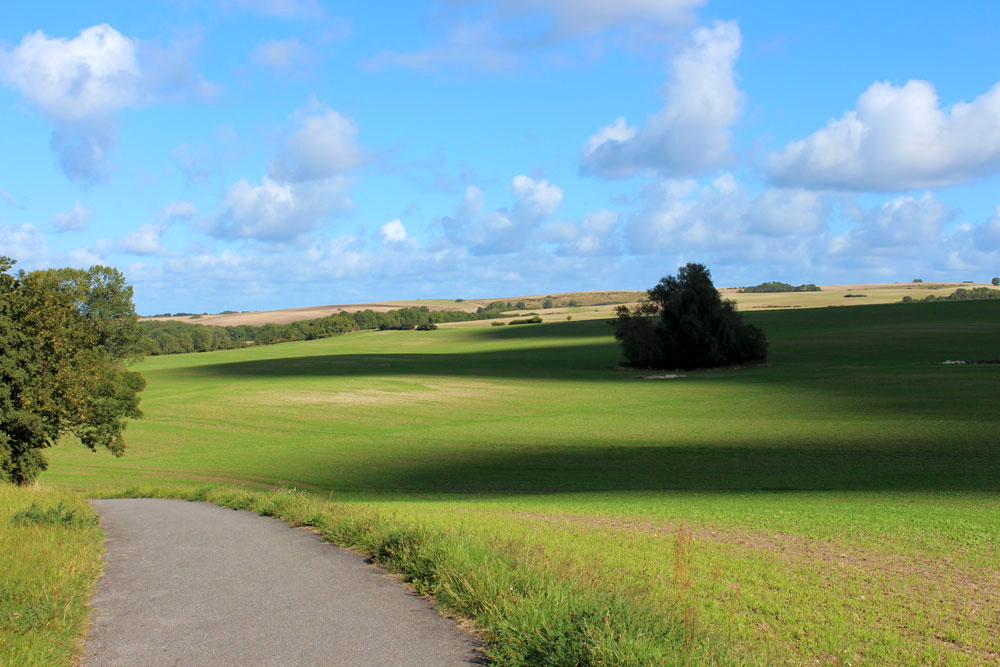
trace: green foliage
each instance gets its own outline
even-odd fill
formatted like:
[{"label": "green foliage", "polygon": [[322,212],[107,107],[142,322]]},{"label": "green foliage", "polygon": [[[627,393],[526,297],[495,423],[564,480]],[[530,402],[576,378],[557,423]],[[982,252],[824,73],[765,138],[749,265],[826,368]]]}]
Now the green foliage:
[{"label": "green foliage", "polygon": [[[721,299],[711,280],[710,272],[704,265],[690,263],[678,270],[678,275],[665,277],[648,292],[648,301],[630,309],[623,305],[616,309],[615,336],[622,344],[627,363],[638,367],[672,369],[708,368],[764,359],[767,353],[767,342],[762,329],[744,323],[733,302]],[[650,316],[658,316],[659,320],[655,325]]]},{"label": "green foliage", "polygon": [[40,450],[53,445],[62,434],[74,434],[91,451],[103,446],[119,457],[124,451],[123,433],[128,418],[140,418],[138,394],[146,385],[140,375],[126,369],[126,363],[141,357],[141,332],[131,299],[132,291],[118,270],[97,265],[88,271],[65,269],[10,274],[14,261],[0,256],[0,448],[0,481],[30,484],[47,465]]},{"label": "green foliage", "polygon": [[529,318],[523,319],[515,319],[510,321],[509,324],[511,325],[534,324],[542,322],[542,319],[537,315],[533,315],[535,316]]},{"label": "green foliage", "polygon": [[97,516],[90,512],[80,512],[78,508],[70,507],[64,501],[59,501],[57,505],[44,508],[39,506],[33,501],[29,507],[12,514],[11,522],[16,525],[40,524],[53,525],[75,526],[98,525],[99,521]]},{"label": "green foliage", "polygon": [[920,278],[915,278],[910,282],[915,283],[923,283],[924,281]]},{"label": "green foliage", "polygon": [[281,324],[221,326],[207,326],[177,321],[145,321],[141,323],[146,336],[144,343],[146,353],[156,355],[234,349],[254,344],[265,345],[295,341],[319,339],[361,330],[433,330],[441,323],[490,319],[503,317],[504,302],[496,301],[475,313],[459,311],[432,311],[426,305],[383,312],[376,312],[369,309],[350,313],[344,311],[327,317]]},{"label": "green foliage", "polygon": [[921,299],[915,299],[909,296],[903,297],[902,303],[918,303],[922,302],[927,303],[939,301],[968,301],[991,300],[1000,299],[1000,291],[986,287],[977,287],[972,289],[964,288],[958,288],[951,295],[943,296],[929,295]]},{"label": "green foliage", "polygon": [[552,299],[550,298],[546,298],[543,302],[542,308],[546,309],[550,309],[554,307],[554,303]]},{"label": "green foliage", "polygon": [[991,284],[994,286],[1000,286],[1000,277],[996,277],[992,278]]},{"label": "green foliage", "polygon": [[518,301],[515,305],[515,309],[520,310],[525,310],[527,306],[526,305],[524,301]]},{"label": "green foliage", "polygon": [[507,324],[503,321],[493,321],[492,323],[491,321],[491,326],[504,326]]},{"label": "green foliage", "polygon": [[806,284],[795,286],[787,283],[776,281],[764,282],[758,285],[738,289],[738,293],[775,293],[798,292],[814,292],[821,291],[821,288],[814,284]]}]

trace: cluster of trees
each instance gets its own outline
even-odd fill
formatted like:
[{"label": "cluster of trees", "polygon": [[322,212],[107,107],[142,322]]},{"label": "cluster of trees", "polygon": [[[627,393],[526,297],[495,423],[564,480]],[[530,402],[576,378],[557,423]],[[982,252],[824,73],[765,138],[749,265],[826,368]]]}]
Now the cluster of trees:
[{"label": "cluster of trees", "polygon": [[91,451],[103,446],[119,457],[124,451],[123,432],[129,418],[140,418],[138,394],[146,385],[140,374],[128,370],[127,364],[142,356],[142,331],[132,303],[132,290],[120,272],[110,267],[95,266],[86,271],[68,268],[11,274],[14,260],[0,256],[0,481],[29,485],[47,466],[41,450],[54,444],[64,434],[74,435]]},{"label": "cluster of trees", "polygon": [[764,333],[760,328],[744,323],[733,302],[722,299],[714,286],[708,269],[702,264],[690,263],[679,269],[677,276],[663,277],[657,285],[647,291],[648,300],[632,308],[623,305],[616,308],[615,336],[622,344],[627,363],[635,367],[665,369],[689,369],[715,367],[766,359],[768,344]]},{"label": "cluster of trees", "polygon": [[293,341],[318,339],[360,330],[428,330],[436,328],[438,323],[489,319],[501,317],[506,304],[495,302],[475,313],[456,311],[432,311],[425,306],[381,312],[367,310],[350,313],[344,312],[322,318],[283,324],[220,326],[211,326],[175,321],[146,321],[142,323],[146,336],[144,348],[147,353],[156,355],[231,349],[253,344],[262,345]]},{"label": "cluster of trees", "polygon": [[909,296],[905,296],[901,299],[903,303],[909,303],[947,301],[988,300],[1000,299],[1000,291],[986,287],[969,288],[959,288],[949,296],[943,296],[929,295],[923,298],[919,298],[915,299]]},{"label": "cluster of trees", "polygon": [[821,288],[814,284],[806,284],[795,286],[787,283],[775,281],[765,282],[755,286],[745,287],[738,289],[738,293],[773,293],[796,292],[812,292],[821,291]]}]

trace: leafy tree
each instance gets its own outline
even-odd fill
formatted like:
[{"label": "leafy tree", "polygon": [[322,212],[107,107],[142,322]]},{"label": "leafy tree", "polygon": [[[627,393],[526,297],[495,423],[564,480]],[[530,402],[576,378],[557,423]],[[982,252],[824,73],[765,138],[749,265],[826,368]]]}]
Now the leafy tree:
[{"label": "leafy tree", "polygon": [[96,265],[88,271],[65,269],[9,273],[15,261],[0,256],[0,481],[30,484],[47,465],[41,450],[54,444],[63,434],[73,434],[91,451],[103,446],[117,456],[124,454],[123,432],[129,418],[140,418],[138,393],[146,386],[142,376],[126,369],[127,362],[140,358],[144,342],[132,301],[132,289],[116,269]]},{"label": "leafy tree", "polygon": [[552,299],[550,298],[546,298],[543,302],[543,306],[541,306],[545,309],[550,309],[554,307],[554,303]]},{"label": "leafy tree", "polygon": [[1000,277],[996,277],[992,278],[991,284],[994,286],[1000,286]]},{"label": "leafy tree", "polygon": [[526,303],[523,301],[518,301],[515,305],[515,309],[520,310],[525,310],[526,308]]},{"label": "leafy tree", "polygon": [[627,362],[632,366],[671,369],[688,369],[712,367],[765,359],[767,352],[767,342],[763,331],[757,327],[744,323],[733,302],[722,299],[712,282],[710,273],[704,265],[690,263],[680,268],[677,275],[662,278],[657,285],[647,291],[648,300],[631,309],[623,305],[616,308],[615,336],[622,344]]}]

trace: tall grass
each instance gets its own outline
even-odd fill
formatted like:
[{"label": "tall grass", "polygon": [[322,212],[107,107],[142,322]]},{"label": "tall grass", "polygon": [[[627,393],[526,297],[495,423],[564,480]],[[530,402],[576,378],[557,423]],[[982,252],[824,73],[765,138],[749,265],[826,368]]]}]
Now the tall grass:
[{"label": "tall grass", "polygon": [[101,533],[95,513],[80,497],[69,492],[31,489],[0,485],[0,628],[0,666],[69,665],[81,652],[80,640],[87,629],[88,601],[101,566]]},{"label": "tall grass", "polygon": [[[131,487],[115,495],[142,497],[181,497],[280,518],[295,526],[307,526],[318,532],[324,540],[360,551],[388,570],[398,574],[419,593],[433,598],[449,612],[473,622],[473,629],[484,639],[486,656],[495,667],[571,667],[643,665],[739,664],[732,656],[727,656],[721,644],[698,626],[693,607],[681,598],[674,609],[645,606],[601,589],[582,585],[538,564],[515,556],[512,552],[364,506],[338,503],[296,490],[253,490],[242,487],[203,487],[191,491],[180,487]],[[681,531],[676,549],[677,577],[690,587],[690,541]]]}]

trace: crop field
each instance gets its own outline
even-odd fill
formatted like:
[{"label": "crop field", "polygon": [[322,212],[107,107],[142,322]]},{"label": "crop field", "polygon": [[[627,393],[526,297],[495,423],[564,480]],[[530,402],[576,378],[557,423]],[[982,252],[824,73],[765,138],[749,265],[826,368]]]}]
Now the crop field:
[{"label": "crop field", "polygon": [[[617,368],[621,353],[605,320],[580,318],[514,327],[478,322],[431,331],[362,332],[321,340],[226,351],[149,358],[137,366],[149,382],[141,404],[146,418],[129,426],[127,455],[119,460],[66,441],[50,451],[42,485],[105,494],[216,492],[224,488],[296,487],[309,499],[394,525],[409,525],[480,548],[517,570],[547,577],[547,594],[573,610],[574,596],[598,596],[657,623],[616,628],[612,612],[596,620],[584,613],[567,616],[586,637],[610,637],[639,662],[742,664],[878,665],[985,664],[1000,660],[1000,364],[941,364],[947,360],[988,361],[1000,359],[1000,301],[746,311],[747,320],[764,328],[771,346],[767,366],[694,372],[670,378]],[[506,588],[478,611],[503,605]],[[614,663],[593,653],[584,664]]]}]

